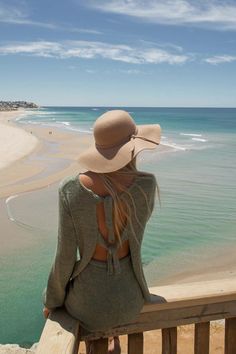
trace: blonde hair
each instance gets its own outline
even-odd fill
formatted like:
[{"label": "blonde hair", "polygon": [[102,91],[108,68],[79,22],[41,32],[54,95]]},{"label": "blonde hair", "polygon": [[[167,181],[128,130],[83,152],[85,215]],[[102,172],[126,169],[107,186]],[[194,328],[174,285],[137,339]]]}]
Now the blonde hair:
[{"label": "blonde hair", "polygon": [[[130,198],[135,218],[138,224],[143,227],[140,223],[137,217],[136,209],[136,205],[134,200],[129,190],[129,187],[125,186],[117,180],[122,176],[133,177],[141,176],[149,175],[149,173],[137,170],[136,165],[136,157],[123,168],[113,172],[107,173],[98,173],[104,185],[108,192],[111,196],[113,200],[113,224],[115,237],[121,245],[121,235],[127,223],[129,223],[135,238],[136,238],[132,223],[131,216],[132,211],[128,202],[126,198],[121,198],[121,194],[125,193]],[[143,195],[146,201],[147,208],[150,209],[148,202],[147,197],[145,193],[141,187],[139,187],[140,191]],[[160,195],[158,186],[156,183],[156,189],[159,201],[160,199]]]}]

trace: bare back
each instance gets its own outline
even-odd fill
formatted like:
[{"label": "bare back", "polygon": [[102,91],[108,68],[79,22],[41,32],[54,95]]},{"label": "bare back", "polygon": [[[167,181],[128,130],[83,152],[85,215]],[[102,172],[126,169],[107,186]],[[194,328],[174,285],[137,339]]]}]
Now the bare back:
[{"label": "bare back", "polygon": [[[88,189],[93,191],[96,194],[100,196],[104,196],[109,195],[107,190],[101,180],[97,174],[90,171],[79,175],[80,182]],[[97,220],[98,228],[104,239],[108,240],[108,229],[106,225],[104,206],[103,202],[97,204]],[[107,250],[103,247],[101,245],[97,244],[93,255],[93,259],[104,261],[108,260],[107,259]],[[129,244],[128,239],[122,243],[122,246],[118,250],[117,254],[119,259],[123,258],[129,254]],[[116,180],[125,187],[129,187],[133,182],[134,177],[126,176],[121,176],[123,177]]]}]

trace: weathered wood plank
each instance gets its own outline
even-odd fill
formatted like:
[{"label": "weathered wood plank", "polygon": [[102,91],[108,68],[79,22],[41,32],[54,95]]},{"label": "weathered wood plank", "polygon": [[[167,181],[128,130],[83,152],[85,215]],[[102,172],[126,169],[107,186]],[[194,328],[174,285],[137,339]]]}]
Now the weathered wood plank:
[{"label": "weathered wood plank", "polygon": [[99,339],[94,341],[94,352],[92,353],[97,354],[107,354],[108,348],[108,338],[101,338]]},{"label": "weathered wood plank", "polygon": [[150,312],[141,313],[135,322],[122,326],[117,327],[105,333],[101,332],[93,333],[81,333],[82,340],[86,338],[91,339],[95,339],[100,337],[122,335],[132,333],[138,333],[151,330],[158,329],[174,327],[187,324],[198,323],[227,318],[236,317],[236,300],[234,301],[226,302],[195,306],[173,309],[168,309]]},{"label": "weathered wood plank", "polygon": [[143,333],[136,333],[132,334],[129,334],[128,337],[128,354],[143,354]]},{"label": "weathered wood plank", "polygon": [[42,333],[37,349],[36,354],[77,354],[79,346],[79,322],[73,318],[63,309],[59,309],[52,312],[47,320]]},{"label": "weathered wood plank", "polygon": [[159,309],[184,307],[205,304],[215,303],[233,300],[236,300],[236,279],[230,278],[228,279],[222,279],[220,282],[217,280],[206,281],[189,283],[178,284],[174,284],[166,286],[154,287],[149,288],[150,293],[153,294],[151,303],[147,304],[143,307],[142,312],[151,312]]},{"label": "weathered wood plank", "polygon": [[235,354],[236,352],[236,317],[234,318],[232,318],[226,319],[225,324],[225,354]]},{"label": "weathered wood plank", "polygon": [[195,324],[195,328],[194,345],[194,354],[209,354],[209,349],[210,329],[210,322],[202,322],[204,323],[199,323]]},{"label": "weathered wood plank", "polygon": [[177,354],[177,328],[175,327],[170,328],[162,329],[162,354]]}]

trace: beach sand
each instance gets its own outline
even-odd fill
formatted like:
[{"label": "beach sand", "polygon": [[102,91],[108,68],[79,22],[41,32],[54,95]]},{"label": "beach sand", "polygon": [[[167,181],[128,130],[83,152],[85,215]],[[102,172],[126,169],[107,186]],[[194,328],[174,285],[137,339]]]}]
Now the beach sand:
[{"label": "beach sand", "polygon": [[[28,237],[28,230],[20,227],[20,225],[10,220],[6,201],[16,195],[23,196],[11,201],[12,210],[16,210],[14,215],[18,215],[21,220],[29,220],[34,224],[46,222],[41,214],[34,210],[29,214],[29,206],[31,201],[38,201],[51,193],[56,197],[57,186],[60,180],[69,175],[78,173],[82,170],[77,162],[78,153],[91,143],[91,136],[68,131],[53,127],[26,124],[23,129],[13,122],[22,111],[16,112],[0,112],[0,151],[4,151],[0,156],[0,222],[2,231],[0,235],[1,253],[5,255],[26,246],[28,242],[32,242],[32,238]],[[194,268],[179,274],[174,274],[160,280],[159,284],[166,284],[225,278],[231,277],[236,280],[235,249],[224,252],[208,266],[201,264]],[[178,334],[180,354],[193,354],[193,341],[193,326],[180,327]],[[145,332],[145,354],[160,353],[161,343],[160,331]],[[212,345],[211,354],[221,353],[223,345],[223,330],[221,324],[213,324],[211,338]],[[57,220],[54,212],[49,221],[49,227],[55,227]],[[126,348],[126,336],[121,338],[123,347]],[[84,354],[83,343],[80,352]],[[27,204],[27,209],[24,214],[24,208]]]},{"label": "beach sand", "polygon": [[[188,326],[184,326],[178,327],[178,333],[177,331],[178,341],[178,354],[194,354],[194,328],[193,324]],[[224,342],[224,335],[223,326],[217,322],[211,323],[210,346],[210,354],[223,354]],[[149,354],[162,354],[162,345],[161,330],[156,330],[154,331],[149,331],[144,333],[144,353]],[[128,345],[127,340],[127,336],[121,336],[120,339],[121,344],[122,354],[126,354]],[[84,343],[81,343],[79,354],[86,354]]]},{"label": "beach sand", "polygon": [[[0,131],[2,137],[7,136],[8,146],[7,154],[11,157],[10,162],[3,167],[5,163],[5,139],[0,140],[0,153],[4,148],[4,153],[0,155],[0,195],[0,219],[1,229],[0,238],[1,246],[0,255],[10,254],[18,249],[24,248],[32,238],[30,231],[26,228],[22,228],[20,223],[10,221],[9,206],[16,204],[15,211],[16,216],[20,212],[20,218],[27,218],[26,223],[31,223],[32,220],[40,221],[40,225],[47,224],[46,217],[52,229],[56,229],[57,217],[57,193],[58,183],[66,176],[78,173],[82,170],[77,163],[77,159],[79,152],[91,143],[91,137],[88,135],[65,131],[63,130],[46,126],[24,125],[24,129],[13,121],[24,112],[22,110],[11,112],[0,112]],[[49,210],[40,210],[40,204],[46,206],[53,203],[52,200],[55,201],[52,218]],[[48,194],[51,196],[51,201],[49,200],[45,203]],[[38,210],[35,210],[35,200],[39,201],[37,205]],[[16,195],[17,199],[13,200]],[[45,187],[47,191],[45,194]]]},{"label": "beach sand", "polygon": [[[63,129],[31,125],[24,125],[24,129],[14,124],[14,120],[20,114],[22,114],[22,110],[18,112],[0,112],[0,133],[1,131],[0,149],[1,153],[0,158],[0,198],[44,187],[60,180],[66,176],[80,170],[76,160],[80,151],[90,144],[91,140],[91,136],[62,130]],[[9,157],[9,162],[7,162],[6,152]],[[7,139],[1,139],[6,135]],[[6,140],[8,141],[6,150]]]},{"label": "beach sand", "polygon": [[6,167],[15,161],[18,160],[27,155],[32,151],[37,148],[40,143],[36,137],[12,124],[12,120],[19,115],[19,112],[4,112],[6,113],[0,112],[0,149],[1,153],[0,158],[0,170]]}]

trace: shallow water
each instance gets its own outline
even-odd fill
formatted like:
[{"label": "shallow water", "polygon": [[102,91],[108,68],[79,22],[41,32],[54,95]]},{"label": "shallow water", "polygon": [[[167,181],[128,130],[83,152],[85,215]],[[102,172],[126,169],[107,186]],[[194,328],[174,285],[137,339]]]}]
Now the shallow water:
[{"label": "shallow water", "polygon": [[[156,207],[146,231],[142,251],[143,262],[147,265],[147,275],[152,286],[165,277],[180,273],[205,261],[220,251],[235,245],[236,234],[236,109],[202,109],[128,108],[137,123],[160,123],[163,131],[162,143],[169,147],[168,152],[153,151],[140,154],[138,161],[139,168],[153,172],[157,177],[161,195],[161,206],[156,201]],[[46,281],[55,250],[57,227],[57,186],[55,185],[44,190],[28,193],[7,201],[9,214],[20,227],[25,229],[32,241],[29,247],[25,247],[19,252],[15,251],[9,252],[1,258],[1,306],[3,310],[0,317],[0,343],[31,343],[38,340],[43,323],[41,312],[41,294]],[[38,114],[29,111],[27,115],[21,117],[18,123],[23,125],[29,122],[92,133],[91,128],[94,121],[106,108],[53,107],[40,109]]]}]

